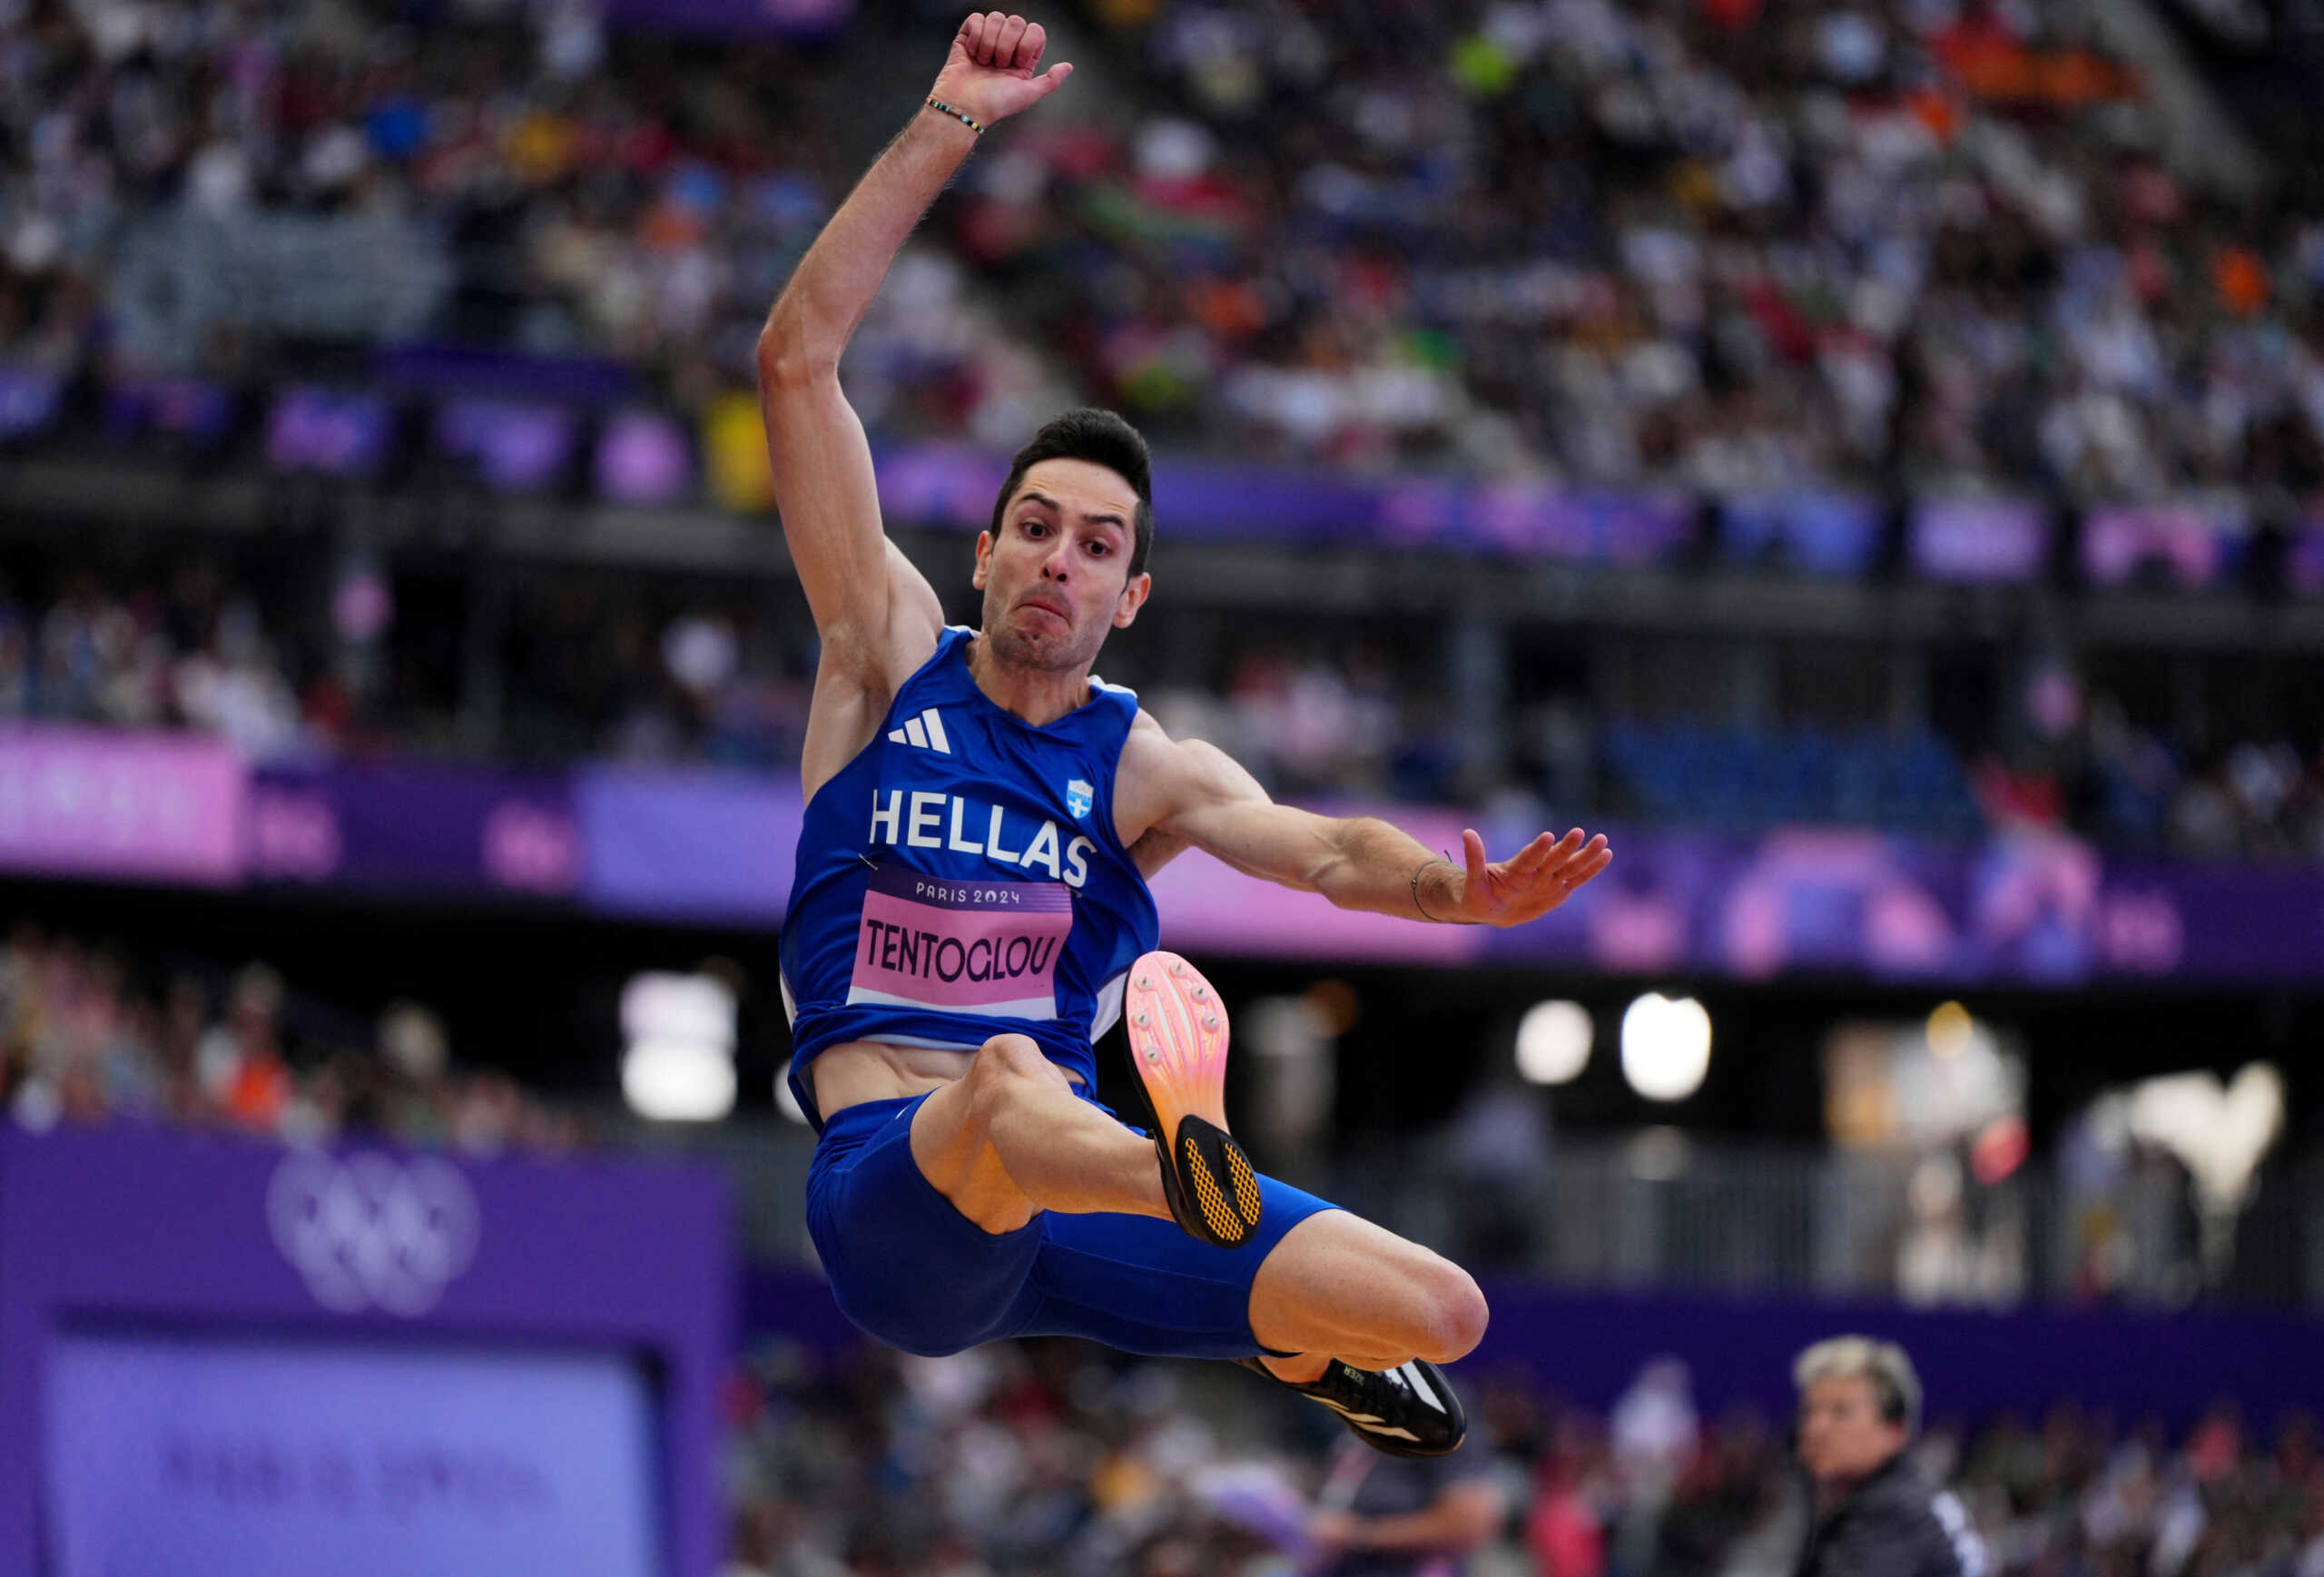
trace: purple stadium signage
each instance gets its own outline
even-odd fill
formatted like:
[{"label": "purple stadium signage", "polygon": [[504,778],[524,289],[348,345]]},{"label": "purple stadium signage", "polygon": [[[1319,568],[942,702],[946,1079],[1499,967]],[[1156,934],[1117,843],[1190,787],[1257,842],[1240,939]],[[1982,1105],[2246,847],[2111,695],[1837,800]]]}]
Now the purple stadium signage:
[{"label": "purple stadium signage", "polygon": [[240,875],[240,823],[247,773],[239,758],[222,744],[197,737],[33,725],[0,726],[0,869],[52,875],[143,879],[205,885],[228,885]]},{"label": "purple stadium signage", "polygon": [[2287,550],[2286,578],[2288,586],[2297,596],[2312,596],[2324,594],[2324,511],[2311,508],[2292,526]]},{"label": "purple stadium signage", "polygon": [[251,788],[249,872],[252,879],[371,891],[432,892],[452,894],[500,892],[553,898],[569,896],[581,883],[583,854],[565,780],[556,775],[526,776],[485,771],[407,764],[337,765],[261,769]]},{"label": "purple stadium signage", "polygon": [[[1334,473],[1177,458],[1158,487],[1156,502],[1174,537],[1257,539],[1290,543],[1347,541],[1392,547],[1426,547],[1512,557],[1636,566],[1663,561],[1685,546],[1693,533],[1696,506],[1684,493],[1571,489],[1530,483],[1469,484],[1423,477],[1366,478]],[[994,497],[1008,470],[1006,458],[963,446],[925,444],[881,452],[878,471],[882,511],[889,519],[969,530],[989,526]]]},{"label": "purple stadium signage", "polygon": [[1807,489],[1779,493],[1739,496],[1724,501],[1720,512],[1720,551],[1726,561],[1742,566],[1763,566],[1820,577],[1857,578],[1868,572],[1879,548],[1882,509],[1878,499],[1869,497]]},{"label": "purple stadium signage", "polygon": [[1962,849],[1850,829],[1782,829],[1753,841],[1615,832],[1616,863],[1588,894],[1529,928],[1492,933],[1479,955],[1489,961],[1564,963],[1625,974],[1709,973],[1754,981],[1795,972],[1847,974],[1893,981],[2072,986],[2100,980],[2136,979],[2255,982],[2324,976],[2324,872],[2308,869],[2105,861],[2091,846],[2062,834],[2020,835]]},{"label": "purple stadium signage", "polygon": [[674,1166],[473,1162],[379,1148],[336,1153],[129,1125],[36,1135],[0,1128],[0,1572],[174,1571],[191,1577],[469,1570],[709,1577],[720,1549],[714,1466],[716,1385],[732,1350],[733,1265],[726,1196],[714,1173]]},{"label": "purple stadium signage", "polygon": [[[1874,1334],[1904,1345],[1923,1377],[1932,1421],[2043,1413],[2058,1402],[2113,1410],[2125,1424],[2153,1417],[2183,1430],[2224,1398],[2240,1402],[2247,1419],[2263,1432],[2324,1393],[2324,1320],[2291,1313],[2040,1308],[2006,1312],[1910,1308],[1888,1302],[1605,1291],[1502,1278],[1484,1284],[1493,1316],[1482,1344],[1454,1373],[1473,1386],[1514,1377],[1538,1392],[1606,1413],[1647,1362],[1675,1355],[1689,1366],[1694,1401],[1708,1417],[1740,1405],[1780,1420],[1793,1411],[1791,1362],[1809,1343],[1846,1331]],[[837,1309],[823,1278],[812,1271],[761,1266],[745,1277],[743,1323],[753,1338],[782,1335],[835,1356],[868,1341]]]},{"label": "purple stadium signage", "polygon": [[[1808,972],[1936,984],[2012,983],[2071,986],[2103,980],[2169,979],[2218,982],[2298,981],[2324,978],[2324,869],[2113,859],[2065,834],[2018,834],[1964,848],[1860,829],[1798,827],[1750,838],[1612,828],[1616,864],[1574,903],[1513,931],[1413,925],[1388,916],[1347,912],[1237,872],[1196,853],[1180,856],[1153,882],[1167,946],[1280,959],[1568,968],[1637,976],[1699,973],[1750,980]],[[584,902],[610,912],[773,924],[783,912],[802,808],[790,783],[704,773],[583,774],[575,796],[586,852]],[[1407,828],[1430,847],[1453,847],[1465,821],[1454,812],[1412,806],[1328,806],[1335,813],[1376,813]],[[1512,846],[1531,828],[1490,831],[1494,848]]]},{"label": "purple stadium signage", "polygon": [[819,36],[839,31],[852,18],[856,0],[606,0],[604,14],[607,25],[649,32],[722,37]]},{"label": "purple stadium signage", "polygon": [[[1848,827],[1785,827],[1750,837],[1611,827],[1615,865],[1575,902],[1517,931],[1424,926],[1336,909],[1187,853],[1155,881],[1166,941],[1181,949],[1275,958],[1578,969],[1635,976],[1699,974],[1753,980],[1807,972],[1935,984],[2078,985],[2112,979],[2290,984],[2324,980],[2324,868],[2110,856],[2064,833],[2018,833],[1959,846]],[[529,897],[629,917],[773,926],[784,913],[803,805],[792,778],[721,770],[584,767],[565,777],[431,765],[352,764],[250,771],[222,747],[191,738],[18,725],[0,730],[0,872],[222,885],[242,880],[417,897]],[[1333,805],[1329,812],[1380,813],[1433,847],[1453,847],[1464,818],[1439,807]],[[1505,851],[1540,829],[1489,827],[1489,846]]]},{"label": "purple stadium signage", "polygon": [[590,907],[603,912],[661,919],[772,922],[787,904],[803,805],[796,780],[718,772],[592,768],[576,774],[573,800],[586,854],[582,896]]},{"label": "purple stadium signage", "polygon": [[1912,508],[1907,533],[1907,547],[1914,570],[1931,580],[1972,583],[2011,583],[2035,579],[2050,549],[2050,517],[2043,505],[2028,499],[1936,498],[1921,501]]},{"label": "purple stadium signage", "polygon": [[2240,559],[2250,524],[2246,507],[2240,499],[2219,498],[2143,506],[2112,506],[2093,508],[2084,516],[2082,526],[2082,565],[2086,580],[2094,586],[2123,585],[2150,566],[2158,567],[2170,582],[2192,590],[2215,586]]},{"label": "purple stadium signage", "polygon": [[[1580,898],[1532,924],[1511,930],[1425,928],[1318,907],[1316,900],[1239,876],[1197,856],[1184,856],[1154,883],[1169,944],[1261,956],[1567,968],[1631,976],[1703,974],[1752,981],[1807,972],[1935,984],[2008,983],[2069,987],[2108,979],[2257,982],[2324,979],[2324,870],[2105,860],[2091,846],[2064,835],[2019,835],[1963,849],[1854,829],[1787,828],[1748,839],[1614,829],[1615,865]],[[1461,823],[1441,813],[1389,808],[1381,813],[1415,830],[1430,846],[1449,845]]]},{"label": "purple stadium signage", "polygon": [[167,1572],[173,1577],[407,1577],[407,1573],[488,1571],[520,1577],[586,1571],[606,1577],[660,1577],[670,1567],[662,1549],[652,1382],[620,1355],[268,1341],[133,1330],[65,1330],[54,1337],[48,1358],[44,1494],[50,1571],[56,1577]]}]

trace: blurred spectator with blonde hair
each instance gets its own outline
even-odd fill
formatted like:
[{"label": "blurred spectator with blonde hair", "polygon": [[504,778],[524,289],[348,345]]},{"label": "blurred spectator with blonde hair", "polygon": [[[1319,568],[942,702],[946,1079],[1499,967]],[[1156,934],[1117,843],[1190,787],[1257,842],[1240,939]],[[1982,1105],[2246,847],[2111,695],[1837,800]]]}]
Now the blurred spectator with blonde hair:
[{"label": "blurred spectator with blonde hair", "polygon": [[1926,1484],[1905,1450],[1919,1427],[1921,1385],[1910,1359],[1898,1345],[1861,1336],[1843,1336],[1817,1343],[1799,1355],[1793,1372],[1799,1396],[1797,1454],[1813,1489],[1813,1516],[1796,1577],[1984,1577],[1990,1569],[1984,1547],[1956,1497]]}]

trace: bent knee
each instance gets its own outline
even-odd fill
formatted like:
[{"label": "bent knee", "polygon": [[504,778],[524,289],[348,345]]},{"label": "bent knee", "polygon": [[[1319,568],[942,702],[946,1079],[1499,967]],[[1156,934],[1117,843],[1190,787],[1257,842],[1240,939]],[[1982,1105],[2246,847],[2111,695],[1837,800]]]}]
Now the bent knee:
[{"label": "bent knee", "polygon": [[1069,1087],[1063,1072],[1043,1054],[1036,1042],[1027,1036],[1013,1033],[996,1036],[980,1047],[966,1077],[983,1105],[1006,1097],[1009,1091],[1027,1080],[1059,1088]]},{"label": "bent knee", "polygon": [[1280,1350],[1337,1351],[1388,1359],[1384,1368],[1413,1357],[1448,1363],[1465,1355],[1481,1342],[1489,1317],[1485,1298],[1467,1272],[1439,1254],[1343,1210],[1320,1212],[1294,1227],[1262,1267],[1252,1289],[1252,1318],[1262,1344]]},{"label": "bent knee", "polygon": [[1467,1272],[1450,1261],[1432,1255],[1431,1261],[1419,1270],[1419,1326],[1412,1334],[1415,1355],[1437,1363],[1449,1363],[1466,1355],[1482,1341],[1489,1320],[1489,1308],[1481,1289]]},{"label": "bent knee", "polygon": [[992,1037],[980,1049],[970,1072],[983,1071],[988,1076],[1026,1076],[1062,1080],[1063,1076],[1031,1038],[1015,1032]]}]

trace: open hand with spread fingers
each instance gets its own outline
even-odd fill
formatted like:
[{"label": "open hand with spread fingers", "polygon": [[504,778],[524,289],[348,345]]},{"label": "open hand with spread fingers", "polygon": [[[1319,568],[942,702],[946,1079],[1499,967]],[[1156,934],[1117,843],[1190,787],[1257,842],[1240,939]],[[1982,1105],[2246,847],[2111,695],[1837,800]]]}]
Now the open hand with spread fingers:
[{"label": "open hand with spread fingers", "polygon": [[1507,861],[1487,862],[1482,837],[1473,830],[1464,830],[1462,840],[1465,868],[1455,886],[1449,912],[1439,913],[1439,901],[1429,902],[1426,912],[1434,918],[1507,927],[1527,922],[1557,907],[1609,865],[1613,855],[1603,834],[1586,840],[1578,827],[1559,839],[1545,832]]},{"label": "open hand with spread fingers", "polygon": [[1039,66],[1048,41],[1044,28],[1018,15],[996,11],[968,16],[953,39],[947,63],[940,73],[930,96],[984,126],[1022,111],[1053,93],[1074,71],[1070,64],[1058,63],[1043,73]]}]

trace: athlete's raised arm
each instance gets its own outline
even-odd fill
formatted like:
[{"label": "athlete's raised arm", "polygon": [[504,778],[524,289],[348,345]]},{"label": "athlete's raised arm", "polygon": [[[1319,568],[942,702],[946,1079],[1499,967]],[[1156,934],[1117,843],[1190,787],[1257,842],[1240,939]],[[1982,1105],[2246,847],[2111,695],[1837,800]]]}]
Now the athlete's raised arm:
[{"label": "athlete's raised arm", "polygon": [[820,234],[772,309],[758,342],[757,367],[776,498],[786,538],[824,647],[803,770],[811,788],[868,740],[891,688],[932,651],[943,616],[931,587],[883,537],[869,442],[838,381],[839,360],[905,240],[988,126],[1043,99],[1071,74],[1066,64],[1038,71],[1046,39],[1043,28],[996,11],[964,21],[930,96],[950,108],[922,107],[879,158]]},{"label": "athlete's raised arm", "polygon": [[1579,828],[1561,838],[1545,832],[1508,860],[1488,862],[1482,840],[1474,830],[1463,831],[1463,862],[1449,862],[1389,823],[1374,818],[1329,818],[1272,802],[1258,783],[1233,759],[1203,741],[1172,741],[1143,713],[1126,744],[1116,788],[1118,830],[1135,840],[1134,852],[1154,834],[1203,850],[1238,870],[1295,889],[1317,892],[1339,907],[1430,921],[1515,926],[1549,912],[1608,866],[1613,855],[1602,835],[1586,840]]}]

